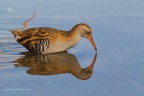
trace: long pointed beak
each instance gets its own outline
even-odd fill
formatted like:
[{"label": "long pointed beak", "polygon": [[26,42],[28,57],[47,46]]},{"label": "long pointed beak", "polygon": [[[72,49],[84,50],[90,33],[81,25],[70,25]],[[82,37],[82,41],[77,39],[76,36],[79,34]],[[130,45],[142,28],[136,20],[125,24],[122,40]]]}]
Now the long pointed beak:
[{"label": "long pointed beak", "polygon": [[97,49],[92,37],[93,36],[88,36],[87,38],[91,43],[95,50],[96,52],[97,50]]}]

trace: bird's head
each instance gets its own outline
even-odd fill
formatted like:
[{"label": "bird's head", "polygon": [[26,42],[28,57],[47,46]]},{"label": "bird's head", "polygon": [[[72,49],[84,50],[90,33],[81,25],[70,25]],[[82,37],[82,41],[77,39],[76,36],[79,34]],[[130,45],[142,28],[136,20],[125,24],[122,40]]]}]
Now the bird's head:
[{"label": "bird's head", "polygon": [[92,37],[92,30],[89,25],[88,25],[84,23],[81,23],[76,25],[71,29],[73,30],[77,32],[78,32],[78,34],[82,37],[84,37],[88,39],[91,43],[95,50],[97,51],[97,49]]}]

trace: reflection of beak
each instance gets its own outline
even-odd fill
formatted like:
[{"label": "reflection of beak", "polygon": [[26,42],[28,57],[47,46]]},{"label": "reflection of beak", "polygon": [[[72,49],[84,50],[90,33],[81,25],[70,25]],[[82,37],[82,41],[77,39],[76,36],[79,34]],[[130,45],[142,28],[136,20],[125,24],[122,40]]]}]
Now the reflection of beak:
[{"label": "reflection of beak", "polygon": [[97,55],[97,53],[94,57],[93,61],[92,62],[88,68],[92,70],[96,61]]},{"label": "reflection of beak", "polygon": [[97,49],[92,37],[93,36],[88,36],[87,38],[91,43],[95,50],[97,51]]}]

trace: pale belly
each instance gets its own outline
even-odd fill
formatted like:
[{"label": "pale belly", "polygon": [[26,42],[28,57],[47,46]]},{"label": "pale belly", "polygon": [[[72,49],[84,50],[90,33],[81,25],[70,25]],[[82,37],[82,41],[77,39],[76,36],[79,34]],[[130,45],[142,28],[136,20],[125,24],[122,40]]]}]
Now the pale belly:
[{"label": "pale belly", "polygon": [[60,39],[58,39],[54,42],[50,43],[47,41],[40,42],[40,45],[39,43],[35,45],[37,46],[33,46],[35,47],[33,48],[35,53],[42,54],[53,53],[65,51],[69,49],[75,45],[77,44],[77,42],[81,39],[79,38],[75,39],[75,37],[73,40],[73,37],[70,41],[70,39],[66,41],[67,40],[64,41]]},{"label": "pale belly", "polygon": [[[50,45],[46,52],[48,53],[52,53],[66,51],[67,50],[73,46],[73,44],[71,44],[68,42],[63,43],[59,42],[57,42],[55,43]],[[75,44],[74,43],[74,45],[75,45]]]}]

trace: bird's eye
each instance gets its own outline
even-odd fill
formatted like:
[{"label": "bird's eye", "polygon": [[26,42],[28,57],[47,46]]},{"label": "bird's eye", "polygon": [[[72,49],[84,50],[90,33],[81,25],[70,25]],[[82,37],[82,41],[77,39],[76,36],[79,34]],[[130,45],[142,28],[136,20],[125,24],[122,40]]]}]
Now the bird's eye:
[{"label": "bird's eye", "polygon": [[87,34],[85,35],[88,35],[89,37],[90,33],[89,31],[85,33]]},{"label": "bird's eye", "polygon": [[86,37],[87,38],[90,34],[90,32],[86,32],[84,35],[84,37]]}]

